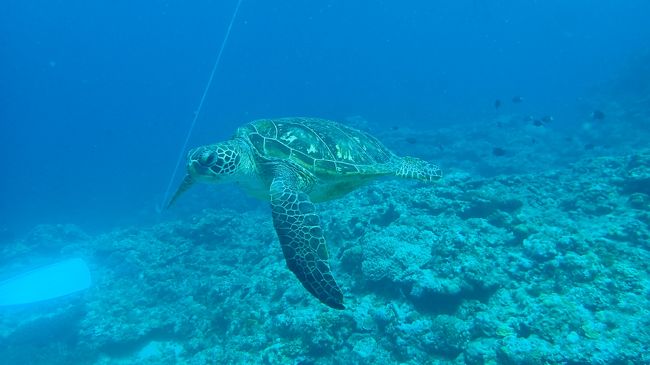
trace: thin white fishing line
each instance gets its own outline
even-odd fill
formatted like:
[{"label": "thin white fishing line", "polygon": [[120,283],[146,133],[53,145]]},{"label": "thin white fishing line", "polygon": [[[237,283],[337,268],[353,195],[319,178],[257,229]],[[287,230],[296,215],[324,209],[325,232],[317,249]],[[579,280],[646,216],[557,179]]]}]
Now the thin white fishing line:
[{"label": "thin white fishing line", "polygon": [[185,152],[201,111],[207,95],[212,83],[223,53],[231,32],[231,30],[239,10],[242,0],[238,0],[237,4],[234,11],[214,64],[200,100],[199,104],[195,112],[187,134],[168,184],[159,211],[164,207],[167,201],[180,165],[184,159]]}]

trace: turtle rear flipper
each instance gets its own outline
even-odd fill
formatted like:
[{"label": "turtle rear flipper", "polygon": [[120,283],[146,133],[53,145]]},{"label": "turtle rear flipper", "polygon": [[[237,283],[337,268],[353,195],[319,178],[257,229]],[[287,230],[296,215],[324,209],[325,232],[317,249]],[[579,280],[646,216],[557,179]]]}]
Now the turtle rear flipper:
[{"label": "turtle rear flipper", "polygon": [[440,179],[442,176],[442,171],[438,166],[417,158],[411,157],[404,157],[399,159],[399,162],[397,163],[395,175],[399,177],[414,179],[426,182],[433,182]]},{"label": "turtle rear flipper", "polygon": [[324,304],[336,309],[344,309],[343,300],[343,295],[332,274],[328,260],[329,256],[319,219],[314,207],[307,194],[300,190],[295,176],[291,173],[276,175],[270,187],[270,191],[273,221],[288,267],[296,276],[307,290]]}]

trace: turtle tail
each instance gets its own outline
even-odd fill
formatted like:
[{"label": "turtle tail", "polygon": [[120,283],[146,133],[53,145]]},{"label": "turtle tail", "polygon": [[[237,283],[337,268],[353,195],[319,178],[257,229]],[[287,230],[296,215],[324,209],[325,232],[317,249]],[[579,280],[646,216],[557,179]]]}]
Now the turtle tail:
[{"label": "turtle tail", "polygon": [[439,180],[442,176],[442,171],[438,166],[417,158],[411,157],[404,157],[399,160],[395,174],[396,176],[406,178],[414,179],[426,182],[433,182]]},{"label": "turtle tail", "polygon": [[171,207],[174,202],[186,191],[194,184],[194,180],[189,174],[184,177],[184,178],[181,184],[173,196],[170,200],[166,207],[167,208]]}]

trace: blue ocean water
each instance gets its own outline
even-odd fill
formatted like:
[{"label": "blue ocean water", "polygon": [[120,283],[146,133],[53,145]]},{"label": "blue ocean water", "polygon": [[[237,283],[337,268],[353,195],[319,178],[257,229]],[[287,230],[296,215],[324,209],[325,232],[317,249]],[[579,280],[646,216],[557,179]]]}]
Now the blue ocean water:
[{"label": "blue ocean water", "polygon": [[[299,1],[272,3],[245,1],[191,141],[193,146],[227,138],[239,124],[261,117],[305,115],[339,119],[360,114],[377,125],[406,124],[431,128],[489,118],[495,113],[492,104],[495,98],[527,97],[518,113],[540,112],[571,117],[590,111],[577,110],[577,100],[591,88],[614,78],[632,57],[645,50],[650,30],[646,23],[647,5],[642,1],[627,1],[621,4],[587,1],[562,2],[506,1],[413,2],[407,5],[390,2],[344,1],[313,4]],[[7,1],[2,4],[2,97],[3,159],[6,172],[2,188],[2,214],[5,228],[21,232],[38,222],[79,222],[94,230],[129,221],[128,214],[152,206],[161,197],[236,3],[224,1],[195,2],[191,7],[179,2],[161,1],[140,6],[127,2],[112,3]]]},{"label": "blue ocean water", "polygon": [[[233,185],[195,187],[174,209],[160,211],[170,178],[174,190],[184,175],[184,166],[172,177],[184,141],[238,1],[5,1],[0,4],[0,154],[4,173],[0,182],[0,282],[24,270],[74,256],[86,257],[96,278],[86,297],[0,313],[0,353],[18,363],[48,364],[53,363],[432,363],[438,361],[521,363],[650,363],[650,358],[638,352],[650,335],[641,325],[630,330],[610,317],[627,315],[629,321],[648,323],[647,306],[650,296],[647,264],[650,193],[650,67],[650,2],[526,0],[266,2],[243,0],[189,143],[189,148],[229,139],[236,128],[254,119],[305,116],[335,120],[370,133],[399,155],[412,155],[441,165],[445,175],[439,187],[384,181],[319,207],[333,267],[352,309],[343,316],[310,298],[285,266],[266,203],[249,198]],[[570,329],[535,327],[544,315],[566,323],[561,313],[569,297],[582,306]],[[489,279],[487,270],[467,274],[481,256],[497,262],[504,278]],[[518,294],[526,318],[488,311],[499,302],[517,303]],[[128,287],[129,277],[144,281],[137,291],[107,284],[114,281]],[[187,321],[169,321],[169,314],[189,307]],[[22,350],[44,345],[50,350],[43,359]],[[594,304],[600,290],[612,290],[609,302]],[[43,326],[64,337],[33,336]],[[585,286],[581,298],[560,288]],[[525,348],[535,348],[541,358],[525,359]],[[618,256],[609,247],[617,242],[628,248]],[[444,269],[441,257],[459,264]],[[458,341],[440,342],[451,331]],[[107,304],[106,297],[121,296],[117,303]],[[151,296],[142,302],[136,298],[142,291]],[[307,319],[320,315],[320,327]],[[42,319],[57,314],[54,325]],[[618,336],[631,331],[636,338]]]}]

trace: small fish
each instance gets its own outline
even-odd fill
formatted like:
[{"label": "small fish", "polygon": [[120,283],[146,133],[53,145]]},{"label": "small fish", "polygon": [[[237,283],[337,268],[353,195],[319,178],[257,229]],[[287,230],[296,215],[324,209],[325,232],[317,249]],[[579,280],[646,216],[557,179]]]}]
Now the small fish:
[{"label": "small fish", "polygon": [[519,103],[523,102],[524,98],[521,96],[515,96],[512,98],[512,102],[515,103]]},{"label": "small fish", "polygon": [[399,130],[399,127],[394,125],[394,126],[391,127],[391,130],[395,131]]},{"label": "small fish", "polygon": [[494,103],[494,105],[495,109],[499,109],[501,105],[501,101],[500,99],[496,99]]},{"label": "small fish", "polygon": [[539,127],[544,125],[545,124],[541,121],[543,120],[536,119],[532,121],[533,125]]},{"label": "small fish", "polygon": [[495,156],[503,156],[507,153],[506,152],[503,148],[498,147],[494,147],[492,151],[492,154]]},{"label": "small fish", "polygon": [[413,137],[408,137],[405,139],[407,143],[411,144],[415,144],[417,143],[417,139]]},{"label": "small fish", "polygon": [[604,120],[605,116],[604,112],[603,112],[599,110],[595,110],[591,113],[591,117],[595,120]]},{"label": "small fish", "polygon": [[549,123],[553,121],[554,121],[554,117],[549,115],[546,115],[541,118],[541,121],[545,123]]}]

